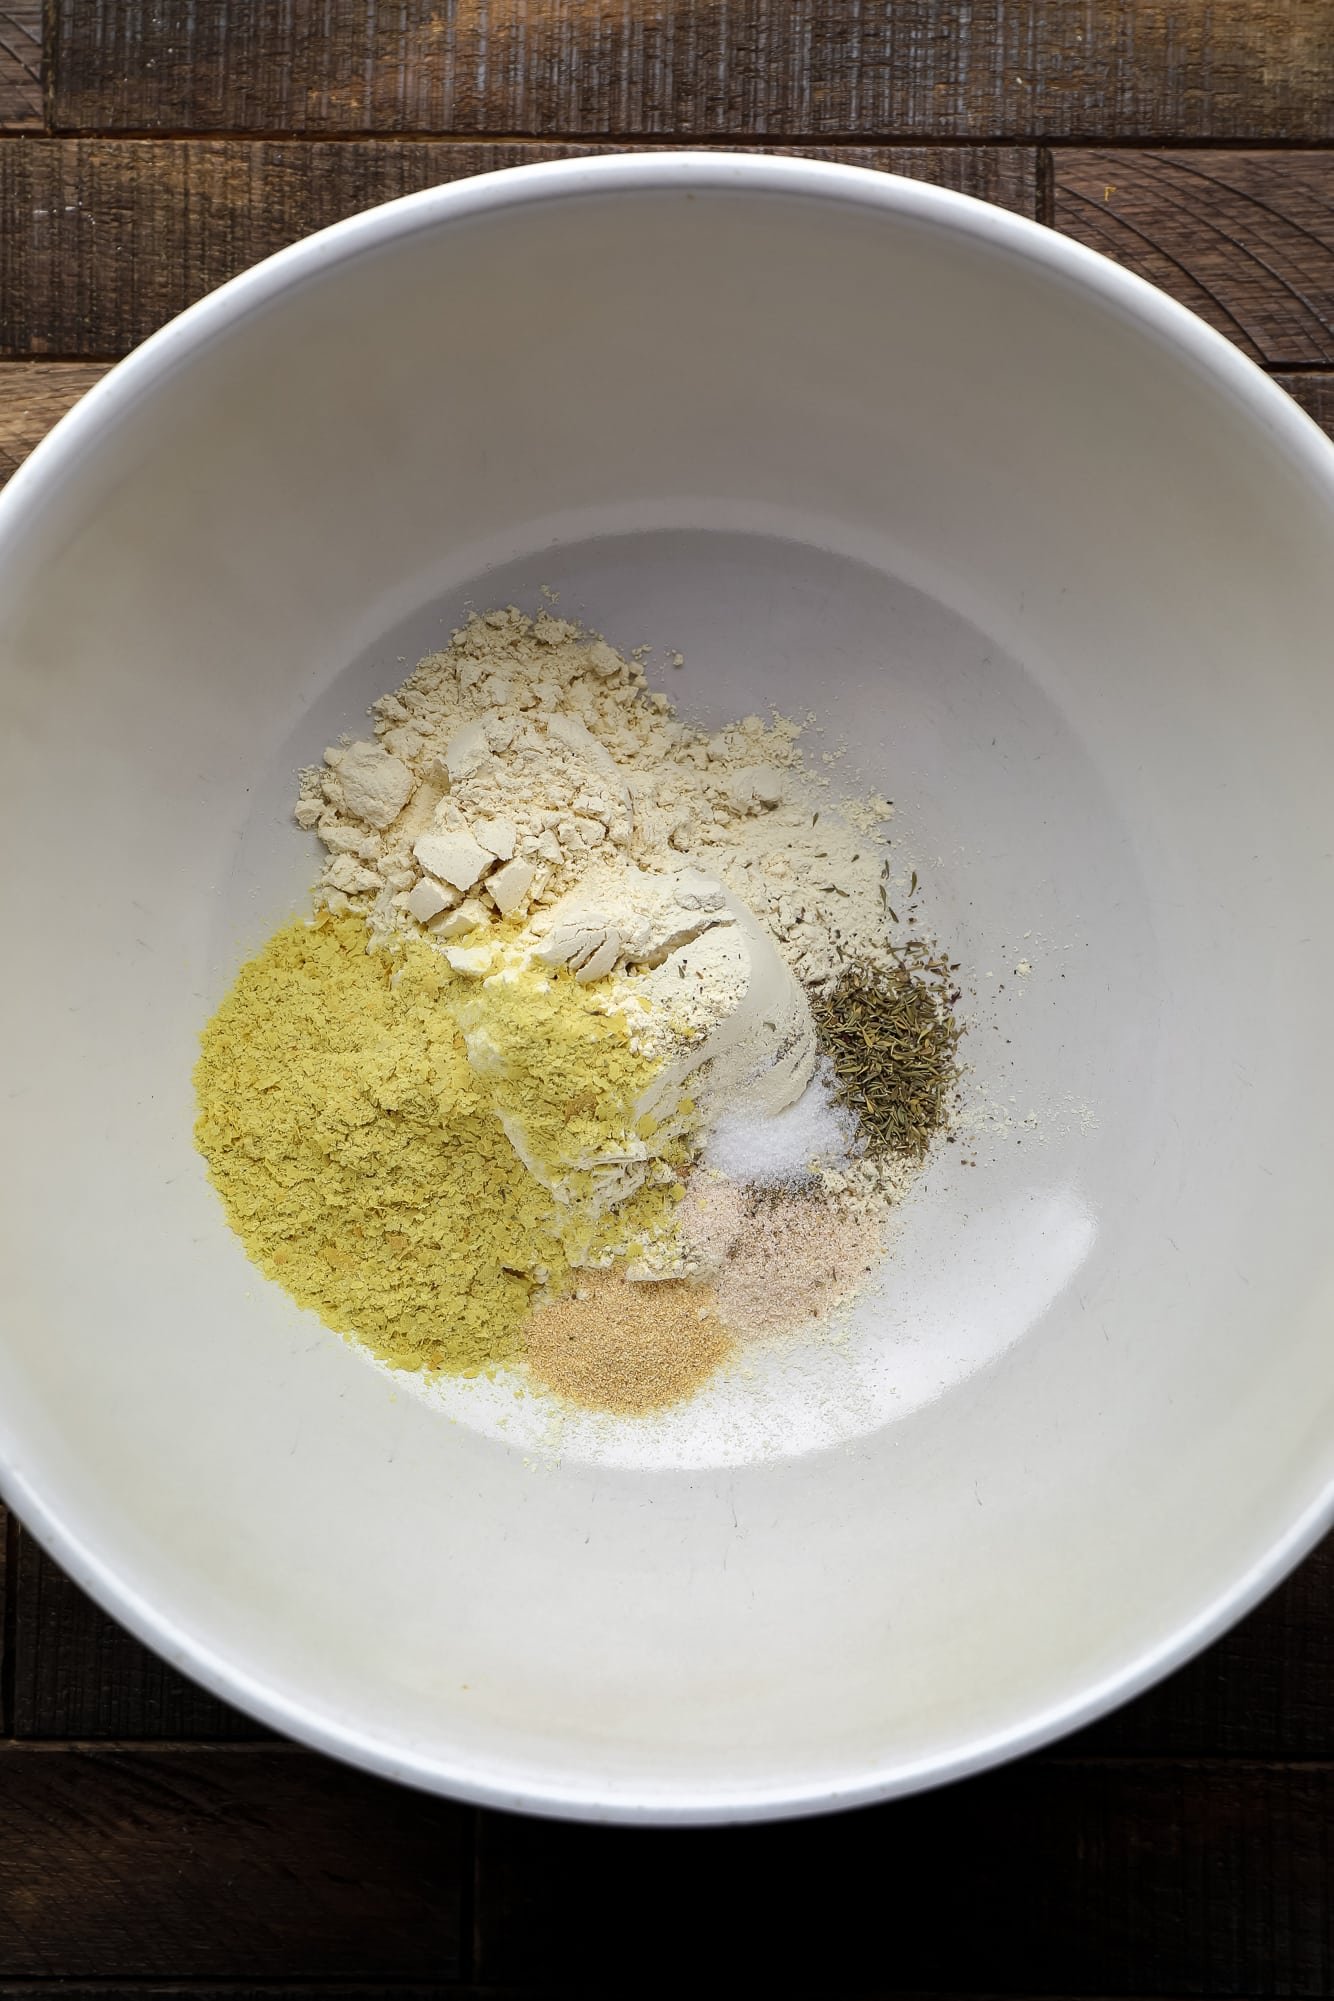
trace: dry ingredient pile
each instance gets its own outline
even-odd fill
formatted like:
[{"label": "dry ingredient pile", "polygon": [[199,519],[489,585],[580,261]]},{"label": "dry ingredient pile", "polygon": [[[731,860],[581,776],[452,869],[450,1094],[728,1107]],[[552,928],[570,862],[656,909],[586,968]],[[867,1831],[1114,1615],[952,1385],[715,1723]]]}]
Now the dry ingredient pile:
[{"label": "dry ingredient pile", "polygon": [[688,1397],[745,1343],[823,1321],[853,1297],[881,1256],[889,1215],[946,1123],[958,1068],[955,969],[893,909],[882,798],[835,805],[802,757],[798,723],[749,716],[713,734],[682,721],[636,659],[560,617],[503,609],[475,616],[372,710],[372,733],[334,745],[300,778],[294,818],[326,851],[312,918],[287,924],[245,968],[206,1029],[197,1071],[197,1141],[233,1226],[256,1264],[325,1321],[400,1369],[477,1373],[508,1363],[566,1402],[632,1417]]}]

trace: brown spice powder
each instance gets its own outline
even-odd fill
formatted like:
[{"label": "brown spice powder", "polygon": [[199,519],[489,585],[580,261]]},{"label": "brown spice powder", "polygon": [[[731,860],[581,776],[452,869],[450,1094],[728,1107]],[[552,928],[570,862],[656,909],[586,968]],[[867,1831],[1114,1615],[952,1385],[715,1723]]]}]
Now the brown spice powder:
[{"label": "brown spice powder", "polygon": [[721,1365],[735,1344],[720,1321],[712,1288],[681,1281],[630,1281],[616,1273],[589,1272],[576,1294],[533,1310],[525,1324],[526,1359],[532,1374],[551,1390],[584,1408],[628,1416],[641,1415],[689,1397]]}]

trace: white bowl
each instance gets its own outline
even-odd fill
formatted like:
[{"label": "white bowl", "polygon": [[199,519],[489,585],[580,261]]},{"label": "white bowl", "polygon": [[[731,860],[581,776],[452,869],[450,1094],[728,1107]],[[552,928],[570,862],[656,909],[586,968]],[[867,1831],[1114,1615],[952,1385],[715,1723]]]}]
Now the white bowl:
[{"label": "white bowl", "polygon": [[[8,1498],[81,1584],[171,1662],[280,1730],[393,1776],[481,1801],[594,1817],[695,1822],[818,1810],[937,1783],[1057,1736],[1168,1671],[1257,1599],[1330,1523],[1334,1476],[1329,1197],[1334,571],[1334,452],[1279,391],[1202,324],[1119,269],[1039,228],[956,195],[851,169],[776,159],[669,154],[531,167],[397,201],[285,252],[186,313],[95,389],[14,479],[0,506],[4,697],[5,1330],[0,1345],[0,1456]],[[190,1141],[195,1037],[243,952],[301,902],[314,857],[287,817],[293,775],[460,612],[548,585],[620,643],[682,647],[674,691],[703,715],[812,707],[853,745],[846,766],[899,802],[895,829],[974,988],[973,1091],[1014,1114],[978,1139],[977,1169],[942,1161],[909,1211],[881,1296],[844,1343],[762,1361],[669,1420],[571,1427],[557,1465],[526,1406],[483,1386],[435,1403],[376,1369],[257,1276],[228,1232]]]}]

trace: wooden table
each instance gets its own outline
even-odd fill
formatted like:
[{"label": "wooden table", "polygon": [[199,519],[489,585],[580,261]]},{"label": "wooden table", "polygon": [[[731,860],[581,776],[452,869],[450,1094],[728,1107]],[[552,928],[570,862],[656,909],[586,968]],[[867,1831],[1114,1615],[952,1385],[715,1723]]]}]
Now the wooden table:
[{"label": "wooden table", "polygon": [[[1058,1750],[942,1794],[824,1822],[758,1830],[630,1836],[478,1813],[396,1790],[274,1740],[178,1678],[95,1612],[11,1518],[4,1549],[0,1756],[0,1984],[243,1994],[716,1990],[728,1986],[817,1994],[1319,1995],[1334,1990],[1334,1543],[1231,1636],[1160,1689]],[[809,150],[937,180],[1046,221],[1139,270],[1207,317],[1334,429],[1334,0],[414,0],[0,0],[0,477],[108,365],[189,301],[263,254],[365,204],[492,166],[568,152],[682,141]]]}]

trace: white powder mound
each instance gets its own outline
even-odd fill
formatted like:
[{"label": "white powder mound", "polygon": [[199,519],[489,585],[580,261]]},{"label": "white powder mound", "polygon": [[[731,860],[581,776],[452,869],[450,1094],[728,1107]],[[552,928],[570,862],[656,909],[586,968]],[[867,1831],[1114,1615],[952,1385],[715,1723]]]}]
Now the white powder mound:
[{"label": "white powder mound", "polygon": [[[638,1135],[615,1160],[578,1160],[572,1165],[593,1171],[608,1203],[619,1201],[641,1183],[652,1161],[665,1158],[677,1139],[726,1115],[733,1121],[763,1122],[802,1099],[818,1058],[814,1024],[807,997],[755,915],[716,881],[691,868],[655,875],[625,863],[617,870],[600,872],[536,917],[518,933],[478,929],[441,947],[450,966],[478,982],[478,1000],[461,1017],[473,1067],[498,1058],[488,1039],[485,988],[528,971],[553,981],[559,972],[574,973],[604,1010],[625,1022],[632,1046],[660,1065],[637,1107]],[[539,1180],[544,1180],[521,1126],[505,1123],[512,1145]],[[560,1199],[569,1199],[560,1185],[548,1182]]]},{"label": "white powder mound", "polygon": [[823,1171],[840,1170],[850,1162],[855,1135],[849,1115],[834,1103],[826,1077],[818,1071],[795,1103],[775,1113],[727,1112],[716,1120],[707,1138],[703,1154],[703,1165],[734,1183],[756,1186],[779,1186],[797,1183]]},{"label": "white powder mound", "polygon": [[537,964],[568,967],[583,984],[609,979],[636,1048],[665,1062],[655,1092],[644,1109],[656,1118],[688,1088],[707,1124],[725,1108],[760,1115],[781,1110],[802,1095],[816,1062],[815,1028],[807,998],[773,940],[748,907],[716,880],[692,868],[658,875],[628,863],[614,872],[598,871],[533,920],[528,932],[539,940],[530,954]]},{"label": "white powder mound", "polygon": [[878,831],[892,810],[885,800],[863,800],[838,813],[802,765],[799,724],[750,716],[713,733],[680,722],[665,694],[646,690],[644,670],[598,637],[545,612],[533,618],[509,608],[472,616],[443,651],[424,659],[399,689],[373,704],[373,736],[328,747],[322,765],[303,773],[295,818],[318,834],[328,853],[321,892],[333,908],[362,910],[378,937],[399,928],[467,942],[507,918],[525,921],[598,872],[627,864],[651,873],[676,873],[691,865],[723,884],[757,916],[798,978],[816,990],[834,983],[847,957],[887,963],[887,914]]}]

